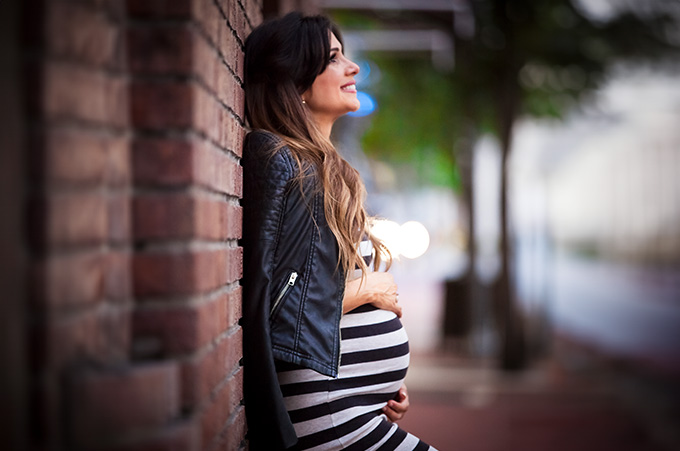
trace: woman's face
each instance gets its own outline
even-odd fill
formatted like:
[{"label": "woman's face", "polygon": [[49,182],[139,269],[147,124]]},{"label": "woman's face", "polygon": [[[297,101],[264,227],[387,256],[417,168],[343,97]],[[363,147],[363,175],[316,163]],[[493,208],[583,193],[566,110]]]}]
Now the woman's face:
[{"label": "woman's face", "polygon": [[356,95],[356,89],[354,77],[359,71],[358,65],[346,58],[342,52],[342,46],[335,35],[331,33],[329,63],[326,68],[314,81],[311,87],[302,94],[302,98],[318,123],[322,128],[332,123],[339,117],[349,112],[357,110],[360,105]]}]

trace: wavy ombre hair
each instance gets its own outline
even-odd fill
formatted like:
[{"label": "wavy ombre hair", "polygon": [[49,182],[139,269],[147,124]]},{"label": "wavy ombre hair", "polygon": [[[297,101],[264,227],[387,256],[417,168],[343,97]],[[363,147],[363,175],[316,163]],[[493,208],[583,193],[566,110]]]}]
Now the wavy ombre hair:
[{"label": "wavy ombre hair", "polygon": [[327,222],[338,243],[340,257],[338,265],[342,267],[347,278],[354,268],[360,268],[365,276],[367,267],[357,248],[359,242],[366,236],[371,240],[375,250],[375,269],[380,267],[381,257],[390,263],[390,254],[381,241],[370,233],[369,220],[364,207],[366,193],[364,185],[357,171],[339,155],[332,143],[321,133],[307,108],[302,103],[301,95],[311,87],[316,77],[326,69],[330,55],[330,34],[332,33],[342,42],[340,32],[325,16],[304,16],[294,11],[278,19],[266,22],[252,31],[245,43],[244,79],[246,99],[246,116],[252,128],[266,130],[279,136],[282,140],[281,148],[287,145],[298,164],[301,179],[309,168],[315,168],[320,177],[324,198],[324,209]]}]

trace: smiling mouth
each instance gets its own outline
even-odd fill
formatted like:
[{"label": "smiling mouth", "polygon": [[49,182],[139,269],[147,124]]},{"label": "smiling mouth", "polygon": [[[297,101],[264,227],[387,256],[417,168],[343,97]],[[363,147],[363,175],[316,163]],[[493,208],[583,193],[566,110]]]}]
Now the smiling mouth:
[{"label": "smiling mouth", "polygon": [[341,90],[348,92],[356,92],[356,85],[354,84],[350,84],[342,87],[341,86]]}]

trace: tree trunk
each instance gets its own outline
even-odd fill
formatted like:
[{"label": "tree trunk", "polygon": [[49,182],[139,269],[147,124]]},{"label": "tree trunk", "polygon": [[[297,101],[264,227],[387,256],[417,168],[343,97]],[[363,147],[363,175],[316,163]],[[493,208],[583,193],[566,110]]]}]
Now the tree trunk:
[{"label": "tree trunk", "polygon": [[526,355],[524,343],[522,321],[515,302],[513,284],[511,272],[512,253],[509,226],[508,183],[508,164],[512,142],[512,132],[517,110],[517,98],[518,94],[512,81],[504,82],[504,88],[499,99],[499,135],[502,155],[500,192],[500,222],[501,228],[500,239],[501,269],[498,281],[497,292],[501,326],[501,336],[500,359],[501,367],[506,370],[517,370],[523,368],[526,364]]},{"label": "tree trunk", "polygon": [[460,172],[462,191],[461,199],[467,215],[467,227],[468,237],[467,244],[468,266],[463,280],[465,284],[467,297],[464,301],[467,305],[466,311],[469,315],[468,319],[470,326],[468,337],[468,352],[476,354],[476,347],[475,338],[478,332],[479,322],[479,309],[475,308],[479,297],[478,282],[476,269],[477,265],[476,227],[474,201],[474,159],[475,129],[473,124],[467,124],[462,127],[464,133],[464,137],[458,147],[456,154],[457,165]]}]

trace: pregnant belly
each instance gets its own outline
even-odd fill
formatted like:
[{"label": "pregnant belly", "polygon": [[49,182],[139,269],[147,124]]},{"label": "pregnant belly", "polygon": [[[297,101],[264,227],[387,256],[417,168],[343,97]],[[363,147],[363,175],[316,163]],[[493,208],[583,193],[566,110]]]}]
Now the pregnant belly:
[{"label": "pregnant belly", "polygon": [[[381,411],[390,399],[394,399],[404,380],[409,363],[409,351],[408,338],[400,321],[394,313],[377,309],[370,305],[364,306],[345,315],[341,320],[341,361],[338,379],[331,382],[328,396],[332,422],[337,429],[342,431],[340,441],[342,448],[358,440],[368,432],[373,430],[385,417]],[[345,435],[346,425],[353,423],[364,425]]]},{"label": "pregnant belly", "polygon": [[279,372],[279,381],[290,416],[299,437],[330,429],[337,428],[350,423],[363,426],[356,428],[345,439],[360,435],[364,429],[374,427],[376,421],[380,421],[382,408],[395,397],[404,380],[409,363],[408,337],[401,323],[394,313],[366,305],[345,314],[341,320],[341,359],[338,378],[330,378],[308,369]]}]

